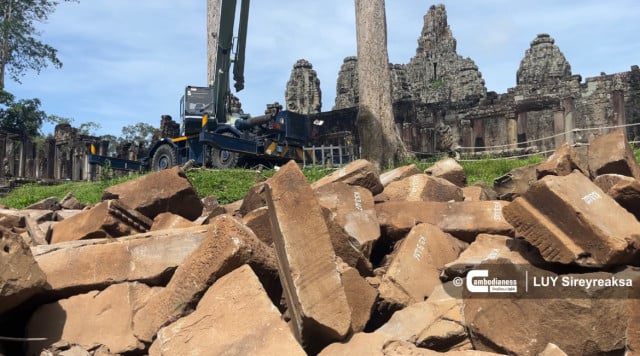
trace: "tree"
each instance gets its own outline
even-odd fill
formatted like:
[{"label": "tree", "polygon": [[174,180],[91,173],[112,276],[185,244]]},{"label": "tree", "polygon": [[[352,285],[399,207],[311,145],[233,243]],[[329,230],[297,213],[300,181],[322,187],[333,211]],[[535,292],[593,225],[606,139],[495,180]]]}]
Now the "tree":
[{"label": "tree", "polygon": [[149,146],[153,137],[153,134],[157,131],[156,128],[149,124],[140,122],[133,125],[129,125],[122,128],[122,136],[121,138],[122,142],[135,142],[139,145]]},{"label": "tree", "polygon": [[215,66],[217,58],[217,54],[218,32],[220,24],[220,12],[221,0],[207,0],[207,34],[208,32],[207,41],[207,82],[209,86],[212,86],[215,78]]},{"label": "tree", "polygon": [[32,99],[23,99],[16,101],[13,95],[3,90],[0,93],[0,128],[7,131],[16,132],[26,136],[38,136],[40,128],[47,117],[46,113],[40,109],[40,100],[36,98]]},{"label": "tree", "polygon": [[372,161],[382,168],[388,167],[392,164],[411,157],[398,134],[394,119],[391,92],[392,88],[387,47],[385,0],[355,0],[356,14],[357,48],[358,64],[357,68],[359,80],[359,108],[356,122],[357,124],[362,152],[362,158]]},{"label": "tree", "polygon": [[[34,70],[38,73],[51,62],[57,69],[61,67],[62,63],[57,56],[57,50],[49,45],[42,42],[37,39],[41,34],[36,28],[36,24],[45,22],[60,2],[55,0],[0,0],[0,56],[0,90],[5,88],[5,78],[7,74],[19,84],[21,78],[27,70]],[[64,2],[76,2],[79,0],[60,0]]]}]

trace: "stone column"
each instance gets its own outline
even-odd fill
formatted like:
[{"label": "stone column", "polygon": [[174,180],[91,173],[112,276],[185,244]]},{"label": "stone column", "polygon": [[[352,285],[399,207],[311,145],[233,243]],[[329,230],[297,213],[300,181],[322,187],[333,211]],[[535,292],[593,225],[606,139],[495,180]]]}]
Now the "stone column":
[{"label": "stone column", "polygon": [[509,149],[513,149],[517,148],[518,136],[517,137],[518,129],[517,118],[515,117],[508,117],[507,120],[507,144],[509,145]]},{"label": "stone column", "polygon": [[565,115],[564,110],[561,109],[554,111],[553,115],[554,123],[554,148],[556,149],[566,142],[566,138],[565,135],[560,135],[565,132]]},{"label": "stone column", "polygon": [[20,141],[20,151],[18,156],[19,156],[18,176],[21,177],[25,177],[26,169],[26,150],[27,140],[26,139]]},{"label": "stone column", "polygon": [[3,178],[5,173],[4,171],[5,167],[4,166],[4,161],[6,157],[8,159],[6,152],[7,146],[6,148],[7,139],[6,134],[0,134],[0,165],[1,163],[0,169],[2,169],[2,176]]},{"label": "stone column", "polygon": [[47,160],[45,177],[51,179],[55,178],[55,169],[56,161],[55,152],[56,150],[55,139],[47,139],[46,142],[47,147],[46,151],[47,155],[46,160]]},{"label": "stone column", "polygon": [[564,109],[564,128],[566,133],[565,136],[565,140],[569,145],[573,145],[575,143],[575,139],[573,131],[575,127],[574,112],[574,97],[568,97],[564,99],[562,104]]},{"label": "stone column", "polygon": [[460,121],[461,127],[460,131],[462,146],[465,147],[472,147],[474,146],[473,137],[473,130],[471,126],[471,120],[465,119],[464,119]]},{"label": "stone column", "polygon": [[473,138],[474,142],[473,143],[474,151],[483,151],[486,149],[482,146],[486,146],[485,134],[484,125],[484,119],[474,119],[473,122]]},{"label": "stone column", "polygon": [[[624,93],[620,90],[614,90],[611,95],[612,100],[613,112],[612,125],[626,125],[625,106]],[[624,132],[627,132],[626,127]]]},{"label": "stone column", "polygon": [[518,147],[528,147],[526,146],[528,145],[523,142],[526,142],[528,138],[527,135],[527,113],[525,112],[519,112],[517,115],[517,137]]}]

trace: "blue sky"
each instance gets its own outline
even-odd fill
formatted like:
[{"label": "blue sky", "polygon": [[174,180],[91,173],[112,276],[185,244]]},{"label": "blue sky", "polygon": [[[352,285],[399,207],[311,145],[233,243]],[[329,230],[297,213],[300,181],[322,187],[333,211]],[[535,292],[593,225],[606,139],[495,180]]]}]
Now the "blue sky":
[{"label": "blue sky", "polygon": [[[55,47],[64,65],[62,69],[46,68],[39,74],[29,71],[20,84],[8,80],[6,89],[19,98],[40,98],[46,113],[72,118],[74,126],[89,121],[100,123],[101,128],[93,133],[120,136],[122,126],[143,122],[158,127],[162,113],[179,119],[179,99],[186,85],[206,85],[206,0],[82,0],[78,3],[62,4],[41,28],[43,41]],[[571,65],[573,74],[580,74],[584,78],[629,70],[632,65],[640,64],[640,2],[636,0],[473,0],[442,1],[386,0],[389,56],[392,63],[407,63],[414,54],[423,25],[423,18],[432,4],[445,3],[449,24],[456,39],[458,55],[475,60],[489,90],[502,93],[515,85],[516,72],[526,50],[538,33],[547,33],[552,36]],[[356,54],[354,1],[347,0],[253,0],[250,15],[245,76],[245,90],[236,94],[241,99],[244,111],[253,115],[261,115],[267,103],[284,102],[284,90],[294,63],[303,58],[311,62],[321,81],[323,111],[330,110],[334,103],[336,79],[344,57]],[[45,126],[42,131],[49,133],[53,128]]]}]

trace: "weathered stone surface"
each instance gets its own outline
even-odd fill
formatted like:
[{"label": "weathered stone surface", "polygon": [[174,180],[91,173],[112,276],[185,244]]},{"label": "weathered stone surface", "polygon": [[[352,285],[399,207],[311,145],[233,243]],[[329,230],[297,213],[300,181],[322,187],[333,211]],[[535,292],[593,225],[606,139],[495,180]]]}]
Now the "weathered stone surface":
[{"label": "weathered stone surface", "polygon": [[270,246],[273,244],[272,232],[271,230],[269,214],[268,207],[264,206],[250,212],[243,216],[242,220],[245,225],[250,228],[261,241]]},{"label": "weathered stone surface", "polygon": [[285,90],[286,110],[302,114],[316,114],[321,112],[322,102],[320,84],[317,74],[311,63],[303,59],[299,59],[295,64]]},{"label": "weathered stone surface", "polygon": [[603,174],[619,174],[640,179],[640,167],[635,159],[632,148],[626,139],[624,129],[617,129],[607,134],[600,136],[592,142],[589,147],[588,158],[589,170],[593,178]]},{"label": "weathered stone surface", "polygon": [[426,174],[416,174],[411,176],[388,184],[382,193],[376,196],[376,201],[380,202],[385,201],[438,201],[442,202],[453,201],[462,201],[464,198],[462,189],[454,184],[443,178],[434,177]]},{"label": "weathered stone surface", "polygon": [[46,282],[46,277],[36,262],[29,248],[20,236],[4,228],[0,228],[0,271],[0,314],[5,312],[25,301],[36,293],[41,291],[45,288]]},{"label": "weathered stone surface", "polygon": [[117,200],[108,200],[100,203],[89,210],[74,215],[56,224],[53,228],[51,239],[52,244],[68,241],[86,239],[110,237],[118,237],[138,233],[146,232],[151,226],[154,221],[134,210],[128,206]]},{"label": "weathered stone surface", "polygon": [[390,262],[383,277],[379,289],[380,297],[385,304],[391,305],[393,309],[400,309],[412,304],[424,301],[432,292],[435,287],[442,285],[439,276],[446,263],[454,261],[465,248],[467,244],[444,232],[434,225],[423,223],[413,227],[407,237],[401,241],[391,257]]},{"label": "weathered stone surface", "polygon": [[86,205],[82,203],[70,192],[64,196],[62,200],[60,200],[60,205],[62,209],[80,210],[84,209]]},{"label": "weathered stone surface", "polygon": [[406,178],[413,175],[421,173],[414,163],[409,165],[402,166],[380,174],[380,181],[385,188],[389,183]]},{"label": "weathered stone surface", "polygon": [[537,180],[536,164],[514,169],[508,173],[494,180],[494,188],[500,200],[508,200],[510,201],[525,193],[533,183]]},{"label": "weathered stone surface", "polygon": [[626,309],[629,317],[625,336],[627,341],[626,350],[627,348],[627,355],[634,355],[640,353],[640,278],[633,279],[633,289],[629,292],[629,297],[626,301]]},{"label": "weathered stone surface", "polygon": [[368,257],[359,249],[357,240],[352,239],[342,226],[335,221],[334,215],[328,208],[322,208],[323,217],[326,223],[334,253],[339,258],[345,263],[350,266],[357,269],[362,276],[369,276],[373,274],[373,267]]},{"label": "weathered stone surface", "polygon": [[361,333],[356,333],[345,343],[334,343],[326,347],[317,356],[331,356],[354,355],[364,355],[381,356],[385,355],[382,351],[385,344],[395,339],[393,336],[379,332],[367,333],[359,332]]},{"label": "weathered stone surface", "polygon": [[622,181],[611,187],[607,193],[619,204],[636,217],[636,219],[640,220],[640,181],[636,180],[631,181]]},{"label": "weathered stone surface", "polygon": [[59,202],[58,198],[54,196],[55,197],[49,197],[32,204],[26,207],[25,209],[38,210],[60,210],[61,208],[60,202]]},{"label": "weathered stone surface", "polygon": [[357,71],[357,57],[353,56],[349,56],[344,59],[339,72],[336,87],[336,92],[335,103],[332,110],[337,110],[349,108],[356,106],[359,102],[359,85]]},{"label": "weathered stone surface", "polygon": [[341,231],[337,231],[336,234],[332,234],[332,241],[334,249],[338,250],[336,240],[341,240],[343,244],[348,244],[353,248],[362,253],[367,260],[370,257],[373,246],[380,236],[380,228],[378,223],[374,205],[374,200],[371,192],[362,187],[356,186],[351,186],[341,182],[328,184],[314,191],[316,197],[319,203],[323,208],[328,209],[330,213],[328,217],[330,221],[335,222]]},{"label": "weathered stone surface", "polygon": [[481,186],[473,185],[474,186],[469,186],[462,188],[462,192],[464,197],[464,201],[480,201],[497,200],[491,198],[485,189]]},{"label": "weathered stone surface", "polygon": [[256,275],[248,265],[243,265],[216,281],[206,292],[198,304],[194,312],[161,329],[149,352],[149,356],[188,354],[217,355],[230,354],[245,355],[307,355],[294,338],[288,326],[281,318],[280,314],[271,302]]},{"label": "weathered stone surface", "polygon": [[29,355],[38,354],[40,350],[60,340],[64,340],[87,348],[97,344],[104,344],[114,353],[120,354],[128,352],[142,352],[145,345],[134,336],[132,328],[132,320],[134,311],[142,306],[156,291],[141,283],[125,283],[113,285],[102,291],[93,291],[49,304],[44,305],[37,309],[31,317],[27,326],[27,337],[45,337],[49,340],[29,343]]},{"label": "weathered stone surface", "polygon": [[562,176],[570,174],[573,170],[577,170],[586,175],[587,177],[589,174],[586,162],[582,162],[576,153],[570,145],[565,143],[556,150],[546,161],[541,163],[536,166],[536,170],[537,180],[547,175],[551,175]]},{"label": "weathered stone surface", "polygon": [[36,261],[46,276],[47,281],[53,291],[59,295],[69,295],[77,290],[102,289],[111,284],[129,281],[151,282],[167,276],[177,267],[201,244],[207,234],[208,226],[197,226],[188,228],[159,231],[123,238],[117,243],[112,243],[106,239],[96,239],[87,244],[82,241],[67,242],[33,249]]},{"label": "weathered stone surface", "polygon": [[525,195],[517,199],[504,209],[505,218],[513,225],[517,233],[522,236],[530,243],[539,249],[544,259],[549,262],[574,263],[586,266],[598,266],[629,263],[634,260],[640,245],[640,224],[635,217],[619,205],[582,174],[576,172],[562,177],[548,176],[534,184]]},{"label": "weathered stone surface", "polygon": [[477,268],[482,262],[500,259],[506,259],[518,264],[541,263],[543,262],[536,249],[524,240],[506,236],[486,234],[479,234],[476,238],[460,255],[457,259],[445,265],[443,272],[443,276],[449,279],[458,276],[464,276],[468,271]]},{"label": "weathered stone surface", "polygon": [[360,159],[350,163],[345,166],[313,183],[312,187],[314,190],[319,188],[324,185],[339,181],[351,185],[361,186],[368,189],[375,195],[381,193],[384,188],[380,180],[379,170],[370,162],[364,159]]},{"label": "weathered stone surface", "polygon": [[481,201],[473,202],[387,202],[376,205],[376,212],[384,235],[394,240],[398,240],[404,237],[414,225],[421,222],[435,225],[444,231],[464,241],[469,242],[473,241],[478,234],[485,233],[508,235],[513,235],[513,227],[502,217],[502,209],[510,203],[502,201]]},{"label": "weathered stone surface", "polygon": [[[463,301],[460,294],[448,294],[442,286],[437,286],[431,296],[425,301],[413,304],[401,310],[395,312],[389,321],[379,328],[376,332],[390,335],[399,340],[406,341],[436,350],[445,351],[453,348],[464,349],[468,341],[464,324],[464,318],[462,313]],[[448,286],[447,291],[456,291]]]},{"label": "weathered stone surface", "polygon": [[252,186],[247,192],[241,202],[238,212],[241,216],[244,216],[250,212],[262,207],[266,206],[266,202],[263,196],[264,186],[264,182],[261,182]]},{"label": "weathered stone surface", "polygon": [[184,228],[190,227],[195,224],[191,221],[186,219],[179,215],[167,212],[157,215],[153,220],[153,222],[149,230],[154,231],[167,229]]},{"label": "weathered stone surface", "polygon": [[330,235],[319,204],[305,178],[294,161],[284,165],[266,184],[265,196],[268,204],[281,281],[291,317],[292,326],[297,339],[308,348],[319,349],[333,341],[339,341],[347,335],[351,322],[351,313],[339,274],[336,269],[336,257],[332,247]]},{"label": "weathered stone surface", "polygon": [[538,356],[567,356],[567,354],[556,345],[552,343],[549,343],[544,349],[541,353],[538,354]]},{"label": "weathered stone surface", "polygon": [[609,192],[612,187],[619,183],[624,182],[631,182],[635,181],[635,178],[627,176],[616,174],[604,174],[596,177],[593,181],[602,191],[610,195]]},{"label": "weathered stone surface", "polygon": [[531,43],[530,48],[526,50],[525,56],[522,60],[517,73],[517,84],[540,84],[550,82],[554,82],[560,79],[568,80],[571,76],[571,67],[560,50],[554,43],[554,39],[547,34],[538,34],[536,38]]},{"label": "weathered stone surface", "polygon": [[182,262],[165,288],[152,298],[141,308],[136,313],[133,320],[133,328],[136,336],[141,340],[148,342],[152,341],[157,331],[162,327],[178,319],[187,313],[199,296],[217,279],[243,264],[255,261],[264,264],[275,264],[273,252],[261,243],[249,229],[227,214],[215,218],[208,227],[206,238],[195,251]]},{"label": "weathered stone surface", "polygon": [[355,333],[362,332],[369,320],[378,295],[377,290],[370,285],[360,274],[357,270],[351,267],[339,268],[344,289],[351,312],[351,332]]},{"label": "weathered stone surface", "polygon": [[[625,290],[620,287],[595,287],[565,286],[559,282],[557,287],[531,289],[527,293],[519,286],[519,292],[503,298],[487,298],[475,297],[471,294],[465,294],[464,305],[464,314],[475,348],[479,350],[521,355],[536,355],[543,351],[549,342],[572,354],[594,354],[622,353],[625,347],[625,331],[627,326],[628,312],[619,292]],[[630,269],[614,274],[602,272],[575,274],[557,276],[561,281],[598,279],[603,280],[620,279],[625,280],[639,273]],[[554,275],[531,266],[515,265],[503,260],[496,270],[517,272],[519,276],[527,271],[529,276]]]},{"label": "weathered stone surface", "polygon": [[152,219],[161,212],[171,212],[193,221],[201,215],[203,205],[185,174],[178,166],[170,169],[162,170],[145,175],[140,178],[109,187],[103,193],[102,200],[119,199],[123,203]]},{"label": "weathered stone surface", "polygon": [[443,178],[461,188],[466,186],[467,182],[466,175],[463,168],[455,159],[451,158],[447,158],[438,161],[433,165],[426,169],[424,173],[436,177]]}]

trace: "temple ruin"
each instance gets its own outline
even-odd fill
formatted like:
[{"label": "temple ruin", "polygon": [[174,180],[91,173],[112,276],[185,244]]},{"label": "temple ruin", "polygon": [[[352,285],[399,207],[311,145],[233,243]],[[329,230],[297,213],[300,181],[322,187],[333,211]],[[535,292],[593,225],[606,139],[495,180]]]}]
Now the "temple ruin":
[{"label": "temple ruin", "polygon": [[[535,151],[550,151],[562,143],[585,144],[614,126],[640,123],[640,70],[636,64],[627,72],[582,79],[580,75],[572,74],[570,65],[550,35],[541,33],[534,38],[524,56],[516,75],[516,86],[501,94],[487,90],[477,65],[470,59],[459,56],[456,52],[456,41],[447,22],[447,15],[444,5],[433,5],[424,18],[424,25],[415,55],[407,64],[390,64],[392,75],[395,119],[406,145],[417,154],[427,154],[455,149],[466,153],[490,150],[513,154],[520,150]],[[358,58],[349,56],[345,59],[339,74],[334,111],[358,106],[356,62]],[[634,125],[626,130],[631,141],[640,137],[640,129]]]}]

